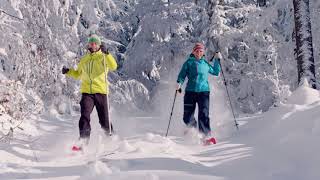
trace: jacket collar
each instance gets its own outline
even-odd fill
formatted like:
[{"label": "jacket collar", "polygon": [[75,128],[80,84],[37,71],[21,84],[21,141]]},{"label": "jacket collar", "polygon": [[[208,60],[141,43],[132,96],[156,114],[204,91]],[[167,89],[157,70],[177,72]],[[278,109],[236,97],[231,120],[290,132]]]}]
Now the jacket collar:
[{"label": "jacket collar", "polygon": [[[197,60],[194,54],[191,53],[189,56],[189,59],[192,60]],[[205,59],[205,55],[203,55],[199,60],[199,61],[204,60],[205,60],[204,57]]]},{"label": "jacket collar", "polygon": [[101,54],[102,53],[100,49],[98,51],[92,52],[89,51],[89,54],[92,55]]}]

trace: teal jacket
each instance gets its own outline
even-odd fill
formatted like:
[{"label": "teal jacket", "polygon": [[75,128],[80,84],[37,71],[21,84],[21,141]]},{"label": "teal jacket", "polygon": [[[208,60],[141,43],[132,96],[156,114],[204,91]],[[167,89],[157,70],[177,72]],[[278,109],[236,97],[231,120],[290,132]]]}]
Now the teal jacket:
[{"label": "teal jacket", "polygon": [[182,85],[183,84],[186,77],[188,77],[188,80],[187,85],[185,90],[187,91],[196,92],[209,92],[210,90],[209,84],[208,81],[208,75],[209,73],[213,75],[218,76],[220,71],[220,66],[219,61],[215,59],[214,61],[214,65],[213,66],[206,61],[203,56],[200,60],[197,60],[193,54],[192,53],[183,65],[178,76],[177,82],[181,84]]}]

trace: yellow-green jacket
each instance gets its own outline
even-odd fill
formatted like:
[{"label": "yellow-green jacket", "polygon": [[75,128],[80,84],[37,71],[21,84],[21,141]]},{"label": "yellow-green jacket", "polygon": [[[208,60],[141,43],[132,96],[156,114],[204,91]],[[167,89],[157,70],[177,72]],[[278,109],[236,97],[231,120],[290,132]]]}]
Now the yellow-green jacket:
[{"label": "yellow-green jacket", "polygon": [[77,67],[77,69],[70,69],[67,73],[67,75],[76,79],[80,79],[81,81],[81,93],[95,94],[96,93],[107,94],[109,93],[108,82],[105,81],[105,76],[104,61],[104,57],[105,55],[106,70],[106,74],[110,70],[112,71],[117,69],[117,64],[115,60],[111,54],[106,54],[102,53],[99,49],[99,51],[93,53],[89,53],[85,55],[81,58],[79,63]]}]

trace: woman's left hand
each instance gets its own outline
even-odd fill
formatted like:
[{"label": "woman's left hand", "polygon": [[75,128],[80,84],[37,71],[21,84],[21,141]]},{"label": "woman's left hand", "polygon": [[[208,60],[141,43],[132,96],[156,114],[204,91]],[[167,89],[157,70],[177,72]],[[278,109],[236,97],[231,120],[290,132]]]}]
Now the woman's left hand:
[{"label": "woman's left hand", "polygon": [[218,60],[222,61],[222,56],[220,52],[216,52],[214,58]]}]

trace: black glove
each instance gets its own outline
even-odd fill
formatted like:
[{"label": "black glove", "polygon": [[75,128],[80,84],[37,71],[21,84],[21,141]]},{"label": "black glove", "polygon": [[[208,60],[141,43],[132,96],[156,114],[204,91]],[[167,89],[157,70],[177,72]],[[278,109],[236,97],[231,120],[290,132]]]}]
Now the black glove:
[{"label": "black glove", "polygon": [[62,74],[66,74],[69,70],[69,68],[66,68],[65,65],[62,69]]},{"label": "black glove", "polygon": [[105,54],[109,54],[109,52],[108,48],[107,48],[105,43],[103,42],[101,42],[100,48],[103,53]]}]

